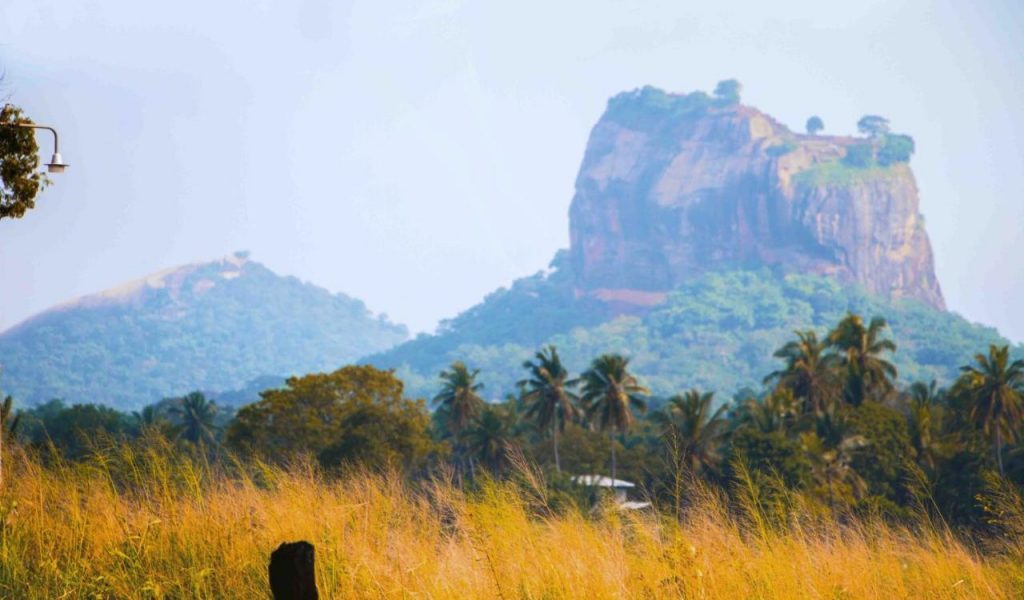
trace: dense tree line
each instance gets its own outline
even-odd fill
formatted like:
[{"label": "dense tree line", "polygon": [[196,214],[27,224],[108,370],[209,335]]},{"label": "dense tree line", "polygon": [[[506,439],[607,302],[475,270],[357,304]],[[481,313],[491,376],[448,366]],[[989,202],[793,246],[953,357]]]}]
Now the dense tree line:
[{"label": "dense tree line", "polygon": [[983,529],[994,522],[983,498],[997,483],[1024,484],[1024,446],[1020,445],[1024,412],[1024,361],[1012,359],[1007,347],[992,346],[961,369],[961,376],[948,389],[920,381],[901,388],[891,357],[897,348],[886,334],[886,320],[849,314],[824,337],[803,330],[774,353],[780,367],[765,377],[763,390],[744,390],[727,401],[718,401],[713,391],[690,389],[668,397],[653,396],[631,369],[629,358],[614,353],[597,356],[581,374],[570,374],[555,346],[544,347],[522,365],[523,378],[502,402],[486,402],[478,371],[458,361],[439,374],[438,391],[430,402],[408,398],[395,373],[364,365],[287,379],[285,387],[263,391],[260,400],[231,413],[197,393],[159,402],[131,415],[98,405],[65,405],[58,401],[16,412],[4,404],[5,435],[19,444],[77,459],[88,455],[100,442],[160,435],[213,457],[250,456],[277,463],[311,455],[327,471],[350,468],[392,469],[417,478],[449,468],[469,485],[478,477],[512,476],[512,459],[519,455],[548,469],[551,486],[567,489],[570,474],[600,473],[636,481],[651,498],[680,501],[680,482],[698,480],[729,493],[740,482],[757,488],[765,502],[796,492],[836,517],[862,513],[906,520],[923,510],[937,512],[949,522]]}]

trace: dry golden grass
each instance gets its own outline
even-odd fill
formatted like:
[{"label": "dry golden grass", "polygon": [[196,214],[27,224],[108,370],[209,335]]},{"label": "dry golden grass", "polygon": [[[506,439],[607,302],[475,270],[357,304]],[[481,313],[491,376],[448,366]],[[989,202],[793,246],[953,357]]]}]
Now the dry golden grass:
[{"label": "dry golden grass", "polygon": [[10,454],[0,504],[0,598],[267,598],[266,565],[269,553],[279,542],[304,539],[316,545],[319,587],[324,598],[779,598],[1024,598],[1024,567],[1012,551],[983,556],[932,528],[914,532],[872,524],[844,527],[815,520],[777,530],[758,525],[756,518],[741,526],[712,495],[704,492],[683,521],[650,513],[552,514],[543,510],[543,492],[511,484],[490,484],[470,496],[441,481],[414,490],[394,477],[363,475],[328,482],[308,468],[237,467],[230,475],[157,447],[150,450],[121,448],[88,465],[41,466],[38,461]]}]

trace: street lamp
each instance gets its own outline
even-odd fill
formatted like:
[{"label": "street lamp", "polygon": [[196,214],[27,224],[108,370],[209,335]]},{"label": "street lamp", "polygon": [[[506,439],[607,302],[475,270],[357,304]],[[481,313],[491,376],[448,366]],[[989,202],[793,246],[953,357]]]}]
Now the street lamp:
[{"label": "street lamp", "polygon": [[13,126],[24,128],[49,130],[53,134],[54,140],[54,151],[50,163],[46,164],[48,173],[63,173],[69,165],[64,163],[59,152],[59,141],[57,131],[52,127],[27,123],[14,123]]}]

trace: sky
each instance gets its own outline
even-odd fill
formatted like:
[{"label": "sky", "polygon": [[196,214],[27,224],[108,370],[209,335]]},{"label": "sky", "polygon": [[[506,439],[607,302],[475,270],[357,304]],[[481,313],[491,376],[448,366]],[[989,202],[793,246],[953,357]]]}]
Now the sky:
[{"label": "sky", "polygon": [[[824,118],[827,133],[852,133],[861,114],[883,114],[918,143],[913,165],[944,295],[951,310],[1024,341],[1024,5],[1014,0],[813,2],[647,1],[520,2],[281,0],[184,0],[157,3],[134,0],[1,0],[0,5],[0,64],[6,73],[4,94],[34,119],[60,129],[63,159],[71,165],[22,220],[0,220],[0,330],[61,301],[104,289],[166,267],[247,251],[274,270],[354,296],[415,332],[428,331],[513,280],[545,268],[558,248],[568,247],[568,209],[587,137],[612,94],[650,84],[676,92],[711,90],[719,79],[740,79],[744,99],[797,130],[812,113]],[[50,139],[40,136],[41,153],[49,157]]]}]

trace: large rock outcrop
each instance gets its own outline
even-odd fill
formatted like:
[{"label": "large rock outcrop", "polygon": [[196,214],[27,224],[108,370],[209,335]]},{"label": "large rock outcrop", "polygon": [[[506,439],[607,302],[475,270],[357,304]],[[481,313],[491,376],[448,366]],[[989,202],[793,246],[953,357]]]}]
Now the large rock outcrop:
[{"label": "large rock outcrop", "polygon": [[939,309],[945,305],[934,271],[931,248],[919,210],[916,183],[907,163],[854,169],[841,160],[851,145],[865,143],[857,138],[798,135],[754,108],[716,101],[701,93],[675,96],[650,87],[615,96],[590,136],[570,211],[571,258],[578,293],[626,305],[650,305],[661,301],[665,292],[699,273],[732,265],[769,264],[797,272],[825,274],[862,285],[867,291],[889,298],[913,298]]}]

